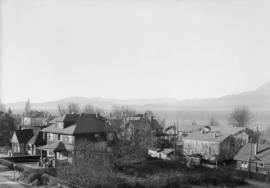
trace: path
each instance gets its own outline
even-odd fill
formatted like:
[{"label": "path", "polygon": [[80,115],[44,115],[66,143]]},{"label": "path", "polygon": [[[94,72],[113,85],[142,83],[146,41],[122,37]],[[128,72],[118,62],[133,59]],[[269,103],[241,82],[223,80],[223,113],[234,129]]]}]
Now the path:
[{"label": "path", "polygon": [[[7,167],[0,164],[0,188],[26,188],[26,187],[19,183],[14,181],[14,171],[11,170],[7,168]],[[19,175],[18,171],[15,175],[17,178]]]}]

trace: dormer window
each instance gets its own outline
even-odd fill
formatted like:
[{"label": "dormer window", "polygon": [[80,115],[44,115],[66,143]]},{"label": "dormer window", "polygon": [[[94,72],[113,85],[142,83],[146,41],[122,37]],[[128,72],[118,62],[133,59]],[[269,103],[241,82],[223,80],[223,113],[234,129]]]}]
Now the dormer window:
[{"label": "dormer window", "polygon": [[62,129],[65,127],[63,125],[65,124],[62,122],[58,122],[57,124],[57,128]]}]

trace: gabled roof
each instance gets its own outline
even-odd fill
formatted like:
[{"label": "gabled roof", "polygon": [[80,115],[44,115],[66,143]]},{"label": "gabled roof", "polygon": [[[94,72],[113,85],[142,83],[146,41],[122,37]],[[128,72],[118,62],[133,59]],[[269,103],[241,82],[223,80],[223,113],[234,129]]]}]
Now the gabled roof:
[{"label": "gabled roof", "polygon": [[270,164],[270,145],[262,144],[258,144],[258,151],[256,155],[255,154],[255,144],[248,143],[243,146],[234,158],[234,160],[245,161],[249,161],[250,159],[255,162],[267,164]]},{"label": "gabled roof", "polygon": [[92,133],[103,132],[107,132],[108,128],[107,130],[108,125],[106,121],[103,117],[99,116],[98,116],[95,114],[82,114],[79,118],[76,123],[76,127],[74,133],[75,134],[83,134]]},{"label": "gabled roof", "polygon": [[51,133],[63,134],[68,135],[73,135],[74,133],[74,131],[76,127],[76,125],[72,125],[62,129],[63,128],[58,128],[57,124],[53,124],[49,126],[41,130],[41,131]]},{"label": "gabled roof", "polygon": [[127,123],[134,125],[135,130],[136,128],[139,129],[143,129],[148,126],[150,126],[148,127],[152,130],[158,129],[162,129],[162,127],[158,122],[156,119],[150,119],[142,118],[138,120],[129,120],[129,122]]},{"label": "gabled roof", "polygon": [[47,150],[55,152],[68,151],[72,151],[74,150],[74,146],[65,144],[63,142],[59,141],[57,142],[53,142],[53,143],[38,147],[36,148],[42,150]]},{"label": "gabled roof", "polygon": [[220,125],[218,126],[213,126],[210,128],[214,131],[218,131],[229,134],[236,135],[240,133],[245,132],[250,135],[251,133],[252,135],[252,130],[249,129],[245,127],[237,127],[230,125]]},{"label": "gabled roof", "polygon": [[123,119],[110,119],[108,120],[110,127],[111,125],[112,130],[118,131],[117,130],[121,129],[121,128],[124,123]]},{"label": "gabled roof", "polygon": [[4,112],[0,111],[0,120],[5,119],[3,118],[15,119],[14,116]]},{"label": "gabled roof", "polygon": [[66,115],[58,117],[53,120],[56,122],[76,122],[77,120],[80,116],[79,114],[66,114]]},{"label": "gabled roof", "polygon": [[223,133],[217,132],[211,132],[203,133],[200,131],[196,131],[191,133],[187,136],[182,139],[185,140],[197,140],[202,141],[217,142],[221,142],[230,136],[232,135],[230,134]]},{"label": "gabled roof", "polygon": [[28,142],[28,144],[37,145],[41,145],[43,141],[43,136],[42,132],[39,131],[39,132],[32,137]]},{"label": "gabled roof", "polygon": [[34,136],[33,130],[31,129],[24,129],[22,130],[15,130],[14,134],[16,135],[17,139],[20,144],[27,144],[30,139]]}]

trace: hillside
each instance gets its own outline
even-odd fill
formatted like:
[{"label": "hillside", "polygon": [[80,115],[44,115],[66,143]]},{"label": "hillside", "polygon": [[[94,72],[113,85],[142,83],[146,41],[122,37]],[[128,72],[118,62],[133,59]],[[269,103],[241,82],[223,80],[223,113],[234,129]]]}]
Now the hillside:
[{"label": "hillside", "polygon": [[[81,106],[88,104],[107,110],[113,109],[111,108],[116,105],[125,106],[129,106],[133,108],[143,110],[147,109],[154,110],[228,110],[233,108],[236,106],[244,105],[248,106],[253,109],[258,110],[270,110],[270,81],[254,90],[233,95],[229,95],[217,98],[201,99],[190,99],[181,101],[176,99],[170,98],[144,99],[138,99],[126,100],[114,99],[98,97],[93,98],[81,97],[71,97],[58,100],[40,103],[31,103],[33,109],[56,110],[58,104],[67,104],[73,102],[77,103]],[[18,102],[16,103],[10,103],[6,106],[16,110],[23,110],[26,102]]]}]

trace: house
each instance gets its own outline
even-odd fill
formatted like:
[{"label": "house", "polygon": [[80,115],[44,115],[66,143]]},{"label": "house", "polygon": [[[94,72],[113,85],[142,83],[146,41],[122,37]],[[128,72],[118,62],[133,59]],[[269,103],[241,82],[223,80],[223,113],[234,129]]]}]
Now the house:
[{"label": "house", "polygon": [[34,132],[34,134],[31,139],[27,142],[27,154],[30,155],[41,155],[41,151],[36,148],[45,144],[45,139],[43,139],[43,133],[40,131],[37,132]]},{"label": "house", "polygon": [[125,122],[124,119],[120,118],[110,118],[109,120],[108,118],[108,123],[111,128],[114,132],[116,137],[118,140],[122,140],[123,138],[122,130],[121,127],[124,127]]},{"label": "house", "polygon": [[54,158],[57,163],[67,162],[71,163],[73,159],[73,155],[84,151],[85,144],[91,144],[94,151],[107,151],[107,141],[109,129],[108,128],[107,122],[104,118],[97,114],[80,114],[82,115],[74,114],[67,114],[67,115],[60,117],[55,120],[55,124],[53,124],[41,130],[46,138],[47,144],[37,148],[41,150],[49,157]]},{"label": "house", "polygon": [[28,129],[30,128],[37,132],[41,129],[40,128],[46,127],[48,123],[53,117],[47,113],[40,111],[32,111],[27,115],[23,115],[21,124],[21,128],[24,129]]},{"label": "house", "polygon": [[159,152],[160,154],[160,159],[167,160],[171,160],[173,158],[174,150],[173,148],[166,148]]},{"label": "house", "polygon": [[258,144],[246,143],[240,150],[234,158],[237,162],[237,169],[254,172],[257,173],[266,174],[270,174],[270,145],[266,144]]},{"label": "house", "polygon": [[163,149],[157,148],[149,148],[148,151],[148,156],[152,157],[153,158],[160,158],[160,153],[159,152]]},{"label": "house", "polygon": [[15,118],[10,115],[10,114],[0,111],[0,142],[0,146],[10,146],[10,141],[12,137],[13,133],[16,128],[15,122]]},{"label": "house", "polygon": [[223,133],[230,134],[231,134],[236,138],[238,142],[240,142],[242,146],[247,143],[249,143],[253,140],[254,142],[255,136],[255,132],[252,130],[248,128],[244,127],[237,127],[230,125],[218,125],[220,126],[215,126],[211,127],[212,131],[219,131]]},{"label": "house", "polygon": [[78,119],[80,115],[78,114],[66,114],[66,115],[59,117],[55,118],[53,124],[40,130],[43,132],[43,137],[45,141],[45,145],[43,145],[37,148],[38,149],[39,149],[41,154],[46,156],[49,157],[54,158],[60,161],[69,161],[71,160],[74,149],[74,133],[76,126],[75,124]]},{"label": "house", "polygon": [[27,145],[30,140],[34,135],[34,133],[32,129],[26,129],[22,130],[15,130],[12,137],[11,142],[12,146],[12,150],[11,152],[12,156],[25,155],[29,154],[28,153]]},{"label": "house", "polygon": [[138,116],[137,118],[137,116],[133,118],[124,119],[125,123],[123,124],[121,128],[122,130],[122,136],[124,140],[132,141],[136,136],[136,133],[138,136],[140,132],[148,133],[151,138],[152,142],[156,142],[158,141],[158,137],[153,136],[158,132],[162,132],[162,127],[158,122],[158,121],[151,116],[150,118],[142,117]]},{"label": "house", "polygon": [[151,158],[156,158],[164,160],[169,160],[173,159],[173,155],[175,150],[172,148],[166,148],[162,149],[158,148],[149,148],[148,151],[148,156],[153,157]]},{"label": "house", "polygon": [[183,154],[189,156],[187,155],[191,155],[198,154],[202,156],[202,159],[210,161],[220,161],[231,160],[239,150],[241,146],[234,137],[233,135],[219,132],[220,131],[214,131],[203,129],[200,131],[194,132],[183,138]]}]

